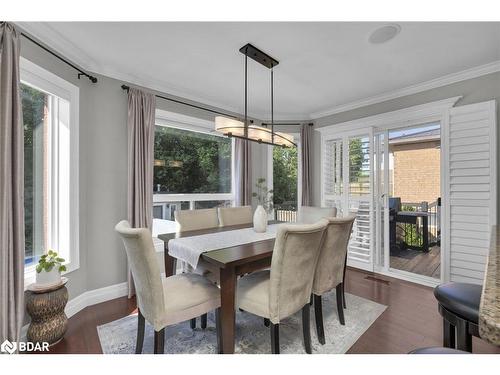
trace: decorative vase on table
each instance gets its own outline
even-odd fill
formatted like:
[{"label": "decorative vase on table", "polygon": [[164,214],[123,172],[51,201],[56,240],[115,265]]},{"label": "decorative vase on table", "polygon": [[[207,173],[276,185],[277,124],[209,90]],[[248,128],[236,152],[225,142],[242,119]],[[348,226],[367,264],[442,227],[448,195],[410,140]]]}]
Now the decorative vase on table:
[{"label": "decorative vase on table", "polygon": [[266,232],[267,228],[267,221],[268,215],[266,211],[263,207],[262,205],[258,205],[255,211],[253,219],[253,224],[255,232],[262,233]]}]

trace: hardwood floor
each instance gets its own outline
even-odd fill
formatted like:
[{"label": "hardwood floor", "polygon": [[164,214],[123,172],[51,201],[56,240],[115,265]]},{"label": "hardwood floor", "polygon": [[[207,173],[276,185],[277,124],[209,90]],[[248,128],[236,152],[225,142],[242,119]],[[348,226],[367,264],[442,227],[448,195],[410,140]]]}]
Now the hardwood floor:
[{"label": "hardwood floor", "polygon": [[[360,296],[388,306],[386,310],[349,350],[348,353],[406,353],[416,348],[430,346],[442,346],[442,321],[437,309],[437,304],[431,288],[383,276],[363,272],[358,270],[348,269],[346,276],[346,292]],[[64,339],[50,350],[51,353],[102,353],[97,333],[96,326],[115,320],[132,313],[136,310],[135,299],[128,300],[126,296],[86,308],[74,316],[69,321],[69,327]],[[475,353],[500,353],[500,349],[477,338],[473,338],[473,349]]]}]

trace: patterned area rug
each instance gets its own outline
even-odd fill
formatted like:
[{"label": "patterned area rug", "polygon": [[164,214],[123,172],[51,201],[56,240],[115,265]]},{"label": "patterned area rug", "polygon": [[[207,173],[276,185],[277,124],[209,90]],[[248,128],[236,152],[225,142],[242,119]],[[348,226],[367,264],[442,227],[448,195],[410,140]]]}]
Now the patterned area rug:
[{"label": "patterned area rug", "polygon": [[[339,322],[336,307],[335,291],[323,296],[323,309],[326,343],[322,346],[317,340],[313,306],[311,309],[311,336],[313,353],[332,354],[340,354],[346,352],[384,311],[387,307],[357,296],[346,294],[347,309],[344,310],[346,325],[342,326]],[[187,322],[180,323],[166,328],[165,353],[176,354],[212,354],[216,353],[215,313],[209,313],[207,329],[203,330],[199,328],[201,320],[197,319],[197,328],[193,331]],[[270,331],[263,323],[263,319],[249,313],[237,311],[236,318],[236,326],[235,353],[244,354],[266,354],[271,352]],[[135,352],[135,347],[137,324],[137,315],[132,315],[97,327],[101,345],[104,354],[130,354]],[[280,353],[297,354],[305,353],[302,338],[301,311],[280,323]],[[146,329],[143,353],[153,353],[153,328],[146,323]]]}]

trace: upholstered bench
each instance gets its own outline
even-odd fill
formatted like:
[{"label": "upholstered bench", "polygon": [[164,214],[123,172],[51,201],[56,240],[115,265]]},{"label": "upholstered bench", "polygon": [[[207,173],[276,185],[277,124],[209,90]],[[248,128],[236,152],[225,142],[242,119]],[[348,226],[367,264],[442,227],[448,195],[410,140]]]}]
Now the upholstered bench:
[{"label": "upholstered bench", "polygon": [[482,289],[481,285],[451,282],[437,286],[434,290],[434,294],[439,303],[439,312],[443,318],[443,346],[450,348],[456,348],[463,351],[472,352],[472,336],[479,337],[478,322],[479,308]]}]

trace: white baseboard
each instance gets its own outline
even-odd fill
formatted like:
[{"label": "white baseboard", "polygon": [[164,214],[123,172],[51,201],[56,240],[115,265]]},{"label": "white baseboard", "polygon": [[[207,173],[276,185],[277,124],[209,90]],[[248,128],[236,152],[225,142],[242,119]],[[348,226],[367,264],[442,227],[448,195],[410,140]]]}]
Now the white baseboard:
[{"label": "white baseboard", "polygon": [[121,283],[97,289],[92,290],[85,292],[74,298],[68,301],[67,305],[65,309],[66,314],[69,318],[85,308],[86,307],[90,306],[113,299],[128,295],[128,289],[127,282]]},{"label": "white baseboard", "polygon": [[[74,298],[68,301],[65,310],[67,317],[70,318],[82,310],[87,307],[113,299],[125,296],[128,294],[128,287],[127,282],[121,283],[85,292]],[[21,341],[26,341],[26,336],[29,324],[26,325],[21,328]]]}]

